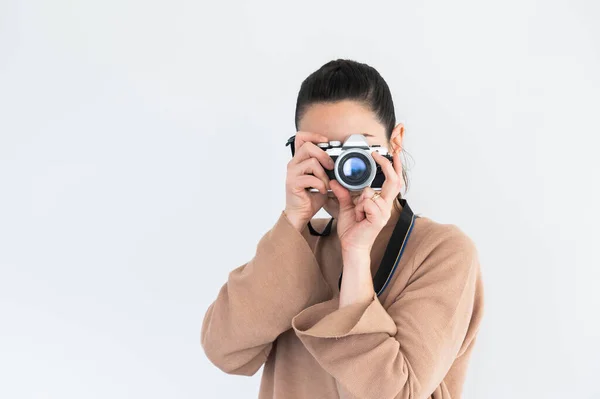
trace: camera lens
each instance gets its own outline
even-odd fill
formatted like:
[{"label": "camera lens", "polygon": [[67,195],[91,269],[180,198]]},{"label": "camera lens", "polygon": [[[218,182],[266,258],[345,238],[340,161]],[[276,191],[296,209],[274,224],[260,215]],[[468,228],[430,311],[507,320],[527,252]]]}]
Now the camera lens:
[{"label": "camera lens", "polygon": [[367,166],[364,160],[358,157],[351,157],[344,162],[342,170],[344,177],[351,181],[360,181],[366,173]]},{"label": "camera lens", "polygon": [[[359,191],[372,184],[377,172],[377,166],[371,154],[370,149],[363,135],[353,135],[344,142],[341,151],[334,147],[331,151],[337,155],[333,172],[336,179],[342,186],[351,191]],[[354,137],[355,140],[350,140]]]}]

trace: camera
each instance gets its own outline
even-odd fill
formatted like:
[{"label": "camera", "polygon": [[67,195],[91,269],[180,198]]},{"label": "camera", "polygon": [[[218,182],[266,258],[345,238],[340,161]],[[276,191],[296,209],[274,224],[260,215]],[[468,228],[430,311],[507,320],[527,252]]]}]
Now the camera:
[{"label": "camera", "polygon": [[[359,191],[369,186],[376,191],[380,191],[385,180],[385,176],[380,165],[376,163],[371,154],[371,152],[375,151],[384,156],[391,162],[393,162],[392,156],[388,154],[387,148],[376,145],[369,146],[366,137],[361,134],[352,134],[342,143],[339,141],[330,141],[326,143],[318,143],[317,146],[327,152],[335,163],[333,170],[324,169],[330,180],[336,179],[343,186],[351,191]],[[318,189],[310,188],[309,191],[318,193]],[[329,188],[328,192],[332,192]]]}]

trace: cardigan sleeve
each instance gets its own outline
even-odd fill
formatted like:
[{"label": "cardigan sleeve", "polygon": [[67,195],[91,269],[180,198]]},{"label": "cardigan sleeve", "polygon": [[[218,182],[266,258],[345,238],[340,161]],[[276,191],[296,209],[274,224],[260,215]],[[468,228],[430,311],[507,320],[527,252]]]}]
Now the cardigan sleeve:
[{"label": "cardigan sleeve", "polygon": [[227,281],[221,288],[215,300],[209,306],[204,317],[201,330],[201,344],[209,360],[223,371],[230,374],[253,375],[264,363],[278,335],[290,329],[292,318],[305,308],[331,297],[331,289],[325,280],[312,250],[303,234],[296,229],[282,211],[275,225],[259,240],[254,258],[230,272]]},{"label": "cardigan sleeve", "polygon": [[463,345],[473,312],[477,275],[479,264],[477,251],[472,240],[454,225],[444,225],[444,229],[438,229],[421,243],[414,258],[413,271],[407,285],[388,308],[384,307],[375,293],[369,300],[338,308],[339,297],[334,298],[306,309],[293,318],[292,325],[296,334],[310,353],[328,373],[332,375],[347,396],[365,399],[427,399],[442,382]]}]

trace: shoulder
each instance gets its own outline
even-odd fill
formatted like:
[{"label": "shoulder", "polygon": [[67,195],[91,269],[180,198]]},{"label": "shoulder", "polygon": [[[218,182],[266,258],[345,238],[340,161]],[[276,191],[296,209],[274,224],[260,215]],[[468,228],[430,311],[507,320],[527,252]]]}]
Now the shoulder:
[{"label": "shoulder", "polygon": [[431,285],[435,291],[441,291],[445,295],[456,298],[471,297],[473,305],[471,317],[470,332],[471,339],[477,332],[484,313],[484,291],[480,257],[475,240],[456,224],[438,222],[427,217],[420,216],[415,222],[413,229],[414,236],[408,241],[415,239],[412,244],[414,253],[409,283],[415,284],[420,287]]},{"label": "shoulder", "polygon": [[413,257],[414,261],[413,270],[417,268],[424,263],[437,264],[452,264],[456,267],[469,268],[478,267],[478,252],[476,244],[472,238],[462,229],[458,225],[449,223],[441,223],[427,217],[421,216],[416,218],[410,240],[414,254]]}]

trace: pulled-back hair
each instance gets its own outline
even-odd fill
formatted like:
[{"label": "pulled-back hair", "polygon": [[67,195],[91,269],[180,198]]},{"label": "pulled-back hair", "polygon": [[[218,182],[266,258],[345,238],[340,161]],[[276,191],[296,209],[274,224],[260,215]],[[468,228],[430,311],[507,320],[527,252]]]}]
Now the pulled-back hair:
[{"label": "pulled-back hair", "polygon": [[[307,77],[302,83],[298,95],[295,114],[295,125],[297,131],[300,121],[310,106],[317,103],[330,103],[345,100],[357,101],[372,111],[378,120],[385,128],[386,137],[389,141],[396,122],[394,106],[390,90],[386,82],[376,69],[366,64],[347,59],[336,59],[328,62]],[[408,177],[403,164],[402,173],[406,191],[408,187]]]}]

